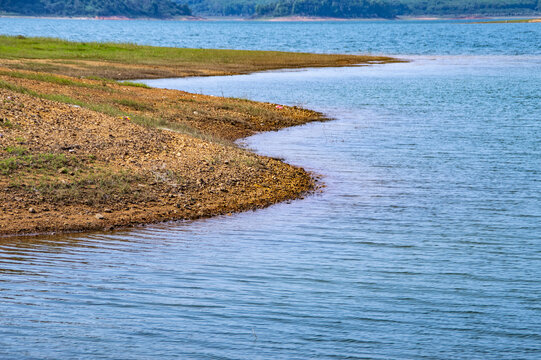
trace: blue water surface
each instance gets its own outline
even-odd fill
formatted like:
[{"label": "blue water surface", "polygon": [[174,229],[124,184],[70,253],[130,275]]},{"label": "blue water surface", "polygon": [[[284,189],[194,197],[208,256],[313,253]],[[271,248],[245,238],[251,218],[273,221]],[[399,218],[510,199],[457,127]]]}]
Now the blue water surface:
[{"label": "blue water surface", "polygon": [[[538,35],[541,24],[508,24],[501,38],[481,40],[492,45],[482,50],[472,48],[483,28],[459,23],[374,22],[285,24],[283,28],[267,23],[178,23],[142,22],[150,26],[180,26],[224,29],[240,26],[280,29],[301,28],[275,48],[284,49],[298,41],[297,51],[309,50],[308,32],[329,31],[328,37],[320,37],[313,51],[362,52],[359,38],[344,36],[342,48],[328,27],[377,27],[379,36],[390,40],[401,26],[405,45],[382,40],[373,52],[399,54],[412,62],[363,67],[267,72],[243,76],[146,81],[152,85],[208,94],[241,97],[316,109],[336,120],[260,134],[242,141],[243,145],[261,153],[279,157],[323,175],[326,186],[322,193],[257,211],[199,221],[157,225],[125,231],[31,238],[0,238],[0,359],[51,359],[66,358],[107,359],[539,359],[541,355],[541,92],[541,58],[536,37],[523,37],[530,31]],[[431,41],[429,50],[412,46],[441,31],[441,50]],[[138,22],[105,22],[108,27],[129,27]],[[243,46],[249,48],[264,40],[249,38]],[[214,47],[209,38],[193,47]],[[514,47],[504,39],[524,39]],[[71,30],[74,38],[88,33]]]},{"label": "blue water surface", "polygon": [[295,22],[231,21],[162,21],[142,20],[120,21],[63,19],[9,18],[0,18],[0,34],[54,37],[76,41],[127,42],[150,45],[196,48],[242,49],[332,53],[363,53],[405,55],[426,54],[480,54],[498,54],[502,55],[541,54],[541,26],[537,23],[508,23],[478,24],[473,21],[459,20],[449,21],[345,21]]}]

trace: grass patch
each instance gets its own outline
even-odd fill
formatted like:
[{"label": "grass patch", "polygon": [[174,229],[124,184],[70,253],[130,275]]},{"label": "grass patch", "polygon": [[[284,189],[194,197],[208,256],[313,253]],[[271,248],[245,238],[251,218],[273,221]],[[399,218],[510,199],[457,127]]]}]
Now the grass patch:
[{"label": "grass patch", "polygon": [[127,114],[115,106],[114,105],[99,103],[82,103],[82,106],[94,111],[100,112],[114,117],[118,117],[126,115]]},{"label": "grass patch", "polygon": [[114,99],[113,102],[120,105],[125,106],[138,111],[153,111],[154,109],[153,107],[144,103],[128,99]]},{"label": "grass patch", "polygon": [[126,202],[137,201],[145,201],[153,199],[151,194],[146,193],[137,184],[148,182],[148,178],[138,174],[134,174],[123,171],[117,172],[105,169],[94,169],[93,171],[79,176],[71,181],[67,182],[48,181],[43,179],[36,181],[32,184],[26,184],[19,187],[25,190],[34,192],[38,194],[48,201],[58,204],[78,204],[92,206],[98,206],[108,204],[115,204],[120,201]]},{"label": "grass patch", "polygon": [[[108,78],[118,74],[111,74],[111,63],[147,66],[146,70],[126,69],[127,73],[132,79],[136,79],[136,73],[140,72],[140,78],[147,77],[158,77],[163,74],[157,69],[155,74],[149,67],[165,68],[170,70],[173,77],[177,73],[187,76],[206,75],[222,73],[244,73],[269,69],[327,66],[340,66],[353,65],[370,61],[395,62],[399,60],[390,57],[328,54],[318,54],[271,51],[235,50],[215,49],[198,49],[163,47],[147,46],[121,43],[73,42],[58,39],[41,37],[29,38],[19,38],[12,36],[0,36],[0,58],[7,59],[44,59],[53,62],[53,66],[58,66],[67,61],[77,61],[79,66],[91,66],[82,61],[105,62],[110,64],[103,64],[104,69],[98,70],[94,75],[107,74]],[[65,69],[60,71],[76,71],[72,68],[68,70],[70,64],[65,64]],[[136,83],[126,84],[132,86],[145,87]]]},{"label": "grass patch", "polygon": [[0,118],[0,127],[7,128],[13,128],[14,126],[12,122],[8,119],[2,118]]},{"label": "grass patch", "polygon": [[140,83],[129,81],[118,81],[118,83],[125,86],[138,87],[142,88],[146,88],[150,89],[151,87],[146,84],[142,83]]},{"label": "grass patch", "polygon": [[73,86],[83,88],[99,89],[102,90],[112,91],[112,89],[106,87],[108,82],[103,82],[101,85],[82,82],[48,73],[40,72],[32,72],[4,71],[0,71],[0,75],[7,76],[14,78],[18,78],[50,83],[59,85],[64,86]]},{"label": "grass patch", "polygon": [[146,127],[156,128],[173,131],[183,134],[206,141],[226,146],[237,147],[234,143],[226,139],[209,134],[203,132],[187,124],[178,122],[171,121],[158,117],[151,117],[143,115],[130,115],[133,122]]},{"label": "grass patch", "polygon": [[9,146],[4,149],[7,153],[19,156],[21,156],[27,153],[28,151],[28,149],[24,147],[20,146]]},{"label": "grass patch", "polygon": [[44,73],[25,73],[14,71],[0,71],[0,75],[10,76],[16,78],[21,78],[46,82],[53,83],[61,85],[66,85],[86,87],[91,87],[92,85],[87,84],[80,82],[50,74]]},{"label": "grass patch", "polygon": [[12,155],[15,155],[0,160],[0,173],[3,175],[11,175],[19,171],[37,171],[41,173],[56,173],[60,170],[66,170],[64,172],[68,172],[70,168],[74,168],[79,166],[83,163],[75,157],[67,157],[63,154],[57,154],[47,153],[32,155],[34,154],[27,155],[28,150],[22,147],[9,147],[4,150]]},{"label": "grass patch", "polygon": [[83,102],[68,96],[61,94],[36,94],[36,96],[46,99],[63,103],[72,105],[83,106],[86,104]]},{"label": "grass patch", "polygon": [[9,90],[16,92],[30,95],[35,96],[39,96],[36,92],[29,89],[25,87],[17,85],[11,83],[0,79],[0,88],[1,88]]}]

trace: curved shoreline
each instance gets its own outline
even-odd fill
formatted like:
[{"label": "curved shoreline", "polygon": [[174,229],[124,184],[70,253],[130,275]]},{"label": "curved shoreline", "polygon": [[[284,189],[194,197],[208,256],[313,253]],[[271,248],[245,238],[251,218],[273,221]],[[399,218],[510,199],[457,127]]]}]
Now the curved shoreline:
[{"label": "curved shoreline", "polygon": [[[10,152],[0,162],[0,169],[6,174],[10,162],[19,162],[8,175],[0,180],[1,203],[0,236],[17,235],[29,235],[102,230],[168,221],[197,219],[266,207],[275,203],[300,197],[316,188],[314,178],[307,171],[272,158],[257,155],[233,145],[207,141],[176,132],[149,128],[134,124],[131,119],[120,119],[71,105],[58,103],[6,90],[0,90],[0,102],[9,104],[9,110],[18,121],[10,121],[13,127],[2,129],[2,147]],[[71,134],[69,143],[61,139],[70,128],[79,129],[79,134]],[[304,122],[324,120],[314,112]],[[0,106],[0,112],[6,120],[6,106]],[[39,118],[39,130],[35,128],[35,118]],[[145,89],[162,93],[159,89]],[[55,114],[51,118],[44,114]]]},{"label": "curved shoreline", "polygon": [[[301,108],[246,100],[192,94],[180,91],[152,88],[139,84],[118,82],[110,78],[111,67],[90,65],[87,60],[61,60],[61,67],[50,68],[49,59],[4,59],[0,57],[0,111],[0,236],[29,235],[99,230],[176,220],[196,219],[266,207],[279,202],[299,198],[318,187],[316,179],[305,170],[272,158],[258,155],[236,146],[233,141],[260,132],[277,130],[310,122],[327,120],[322,114]],[[212,64],[217,73],[244,73],[277,68],[277,62],[256,63],[254,59],[266,57],[257,52],[220,52],[215,55],[227,57]],[[290,56],[292,63],[282,68],[313,66],[342,66],[362,58],[365,64],[401,61],[393,58],[320,55],[279,53],[284,63]],[[172,65],[160,59],[161,64],[144,64],[144,68],[153,67],[163,69],[151,74],[132,64],[114,62],[115,74],[118,67],[138,78],[152,78],[164,71],[187,75],[187,65]],[[61,46],[81,48],[85,44],[60,42]],[[33,42],[25,37],[20,39],[8,38],[8,42]],[[44,66],[40,71],[29,71],[29,64]],[[187,49],[165,49],[173,54],[184,53]],[[239,64],[230,64],[231,56],[239,57]],[[95,73],[91,78],[80,77],[91,70]],[[150,51],[149,47],[141,47],[143,52]],[[129,51],[138,52],[138,46]]]}]

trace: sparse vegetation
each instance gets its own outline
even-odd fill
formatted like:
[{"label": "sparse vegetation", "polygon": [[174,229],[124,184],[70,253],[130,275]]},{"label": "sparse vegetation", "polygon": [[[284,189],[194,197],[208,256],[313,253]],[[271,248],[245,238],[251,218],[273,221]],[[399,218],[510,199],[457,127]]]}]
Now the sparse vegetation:
[{"label": "sparse vegetation", "polygon": [[[283,68],[334,66],[349,66],[373,61],[394,62],[399,61],[391,57],[324,54],[296,53],[269,51],[261,51],[175,48],[146,46],[131,44],[105,43],[80,43],[48,38],[20,38],[13,36],[0,36],[0,65],[13,69],[36,71],[43,71],[77,77],[114,79],[119,80],[148,78],[217,75],[228,75]],[[146,87],[137,83],[123,82],[128,86]]]},{"label": "sparse vegetation", "polygon": [[[315,185],[306,172],[272,159],[257,156],[235,146],[233,140],[262,131],[273,130],[323,119],[322,114],[298,108],[239,99],[229,99],[147,87],[136,83],[119,82],[114,79],[124,72],[138,78],[183,73],[193,75],[200,71],[207,73],[245,72],[272,67],[291,60],[293,66],[308,65],[314,66],[339,65],[376,58],[300,54],[152,48],[132,45],[71,43],[58,40],[17,37],[0,37],[0,98],[0,199],[0,207],[7,216],[0,216],[0,234],[89,229],[175,219],[189,219],[255,208],[297,197]],[[104,58],[115,58],[118,49],[128,52],[137,64],[112,62]],[[24,70],[28,63],[32,69],[48,63],[55,73]],[[275,54],[281,59],[275,61],[266,57]],[[156,56],[144,58],[151,51]]]},{"label": "sparse vegetation", "polygon": [[0,172],[4,175],[12,175],[18,172],[27,172],[32,171],[33,173],[37,172],[41,174],[55,173],[60,169],[75,168],[73,167],[81,166],[81,161],[75,157],[67,157],[63,154],[44,153],[40,154],[28,154],[28,149],[21,147],[7,147],[5,150],[8,154],[13,155],[6,158],[0,158]]},{"label": "sparse vegetation", "polygon": [[137,111],[152,111],[153,107],[147,104],[133,100],[129,99],[114,99],[113,102],[119,105],[121,105]]},{"label": "sparse vegetation", "polygon": [[38,180],[28,184],[21,185],[21,190],[29,192],[33,192],[37,195],[42,196],[46,201],[58,204],[79,204],[89,206],[100,206],[113,204],[119,200],[133,202],[155,200],[152,195],[144,192],[137,185],[142,182],[148,182],[148,179],[138,174],[130,174],[124,171],[114,172],[107,169],[100,169],[98,168],[80,175],[70,181],[58,182]]},{"label": "sparse vegetation", "polygon": [[119,81],[118,83],[125,86],[139,87],[144,88],[151,88],[151,87],[143,83],[134,82],[130,81]]}]

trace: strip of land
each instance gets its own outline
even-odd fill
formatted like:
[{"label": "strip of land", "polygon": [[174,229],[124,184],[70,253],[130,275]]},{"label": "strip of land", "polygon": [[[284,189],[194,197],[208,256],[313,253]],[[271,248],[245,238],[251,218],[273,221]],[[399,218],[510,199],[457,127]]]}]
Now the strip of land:
[{"label": "strip of land", "polygon": [[501,23],[541,23],[541,18],[537,19],[521,19],[501,20],[493,20],[487,21],[475,22],[475,24],[482,24]]},{"label": "strip of land", "polygon": [[371,63],[384,63],[401,61],[394,58],[383,56],[346,55],[297,53],[270,51],[226,50],[218,49],[194,49],[146,46],[131,44],[103,43],[77,43],[56,39],[0,36],[0,65],[14,69],[46,72],[77,77],[95,78],[100,77],[119,80],[202,76],[236,75],[268,70],[314,67],[327,67],[350,66]]},{"label": "strip of land", "polygon": [[316,188],[314,178],[304,170],[275,159],[256,155],[235,145],[234,140],[262,131],[268,131],[325,119],[322,114],[304,109],[246,100],[197,95],[179,91],[149,88],[139,84],[118,82],[114,79],[180,76],[238,74],[261,70],[310,66],[339,66],[399,61],[393,58],[220,50],[200,50],[144,47],[133,45],[72,43],[59,40],[0,36],[0,235],[51,233],[104,229],[172,220],[192,219],[264,207],[277,202],[300,197]]}]

